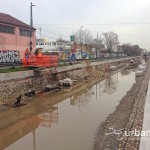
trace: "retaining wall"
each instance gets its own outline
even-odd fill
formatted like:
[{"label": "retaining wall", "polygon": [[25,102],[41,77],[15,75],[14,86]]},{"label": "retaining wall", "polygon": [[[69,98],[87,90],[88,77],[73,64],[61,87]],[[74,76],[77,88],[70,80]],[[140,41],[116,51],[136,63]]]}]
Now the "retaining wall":
[{"label": "retaining wall", "polygon": [[[10,80],[15,79],[20,79],[29,77],[33,77],[34,76],[34,72],[33,70],[29,70],[27,71],[14,72],[8,73],[0,73],[0,81]],[[62,72],[76,69],[81,68],[85,68],[87,65],[84,63],[80,63],[82,64],[75,64],[67,66],[58,67],[57,72]],[[92,62],[88,65],[93,66],[95,66],[107,63],[113,63],[117,62],[116,63],[120,61],[122,62],[123,61],[128,61],[128,60],[133,58],[133,57],[131,58],[127,58],[112,60],[102,61],[96,62]]]}]

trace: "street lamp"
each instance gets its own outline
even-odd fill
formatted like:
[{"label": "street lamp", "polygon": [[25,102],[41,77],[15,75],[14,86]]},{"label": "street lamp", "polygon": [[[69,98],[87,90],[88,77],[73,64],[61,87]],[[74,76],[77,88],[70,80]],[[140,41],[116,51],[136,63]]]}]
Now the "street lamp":
[{"label": "street lamp", "polygon": [[82,43],[82,27],[84,26],[80,26],[80,43]]},{"label": "street lamp", "polygon": [[32,39],[32,34],[33,22],[32,11],[32,7],[36,5],[31,4],[33,3],[31,1],[30,12],[30,53],[32,50],[32,42],[31,37]]}]

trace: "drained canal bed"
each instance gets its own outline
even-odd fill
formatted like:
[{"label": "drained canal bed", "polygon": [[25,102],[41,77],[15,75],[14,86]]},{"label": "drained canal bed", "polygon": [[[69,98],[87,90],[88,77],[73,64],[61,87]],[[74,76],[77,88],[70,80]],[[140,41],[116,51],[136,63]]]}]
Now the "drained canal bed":
[{"label": "drained canal bed", "polygon": [[41,105],[40,111],[45,113],[38,115],[31,115],[24,119],[19,121],[6,129],[1,131],[0,144],[2,148],[6,147],[5,150],[91,150],[93,147],[94,140],[97,130],[101,123],[105,120],[108,115],[114,111],[119,102],[126,93],[130,90],[132,86],[135,81],[135,73],[127,71],[122,71],[100,82],[81,92],[77,93],[57,104],[52,106],[48,106],[49,110],[46,112],[43,111],[47,109],[45,105]]}]

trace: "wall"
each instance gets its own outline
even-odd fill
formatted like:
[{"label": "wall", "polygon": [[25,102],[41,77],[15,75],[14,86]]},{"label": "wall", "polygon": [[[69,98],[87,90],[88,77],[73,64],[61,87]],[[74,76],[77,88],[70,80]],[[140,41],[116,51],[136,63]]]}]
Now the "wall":
[{"label": "wall", "polygon": [[[18,50],[20,53],[20,57],[23,58],[25,50],[27,49],[25,48],[29,48],[30,37],[26,36],[20,36],[19,28],[17,27],[15,27],[15,34],[1,33],[0,31],[0,50]],[[35,32],[34,30],[32,39],[33,43],[33,50],[37,49],[36,48],[36,41]]]},{"label": "wall", "polygon": [[0,82],[0,93],[1,97],[0,98],[0,102],[5,103],[5,102],[14,100],[20,95],[25,95],[23,94],[29,90],[35,90],[36,92],[44,90],[45,86],[49,84],[50,84],[50,74],[46,74],[46,75],[35,78],[37,77],[33,77],[20,79],[11,80]]},{"label": "wall", "polygon": [[12,63],[16,62],[20,62],[20,56],[19,51],[13,51],[15,50],[7,51],[1,51],[0,49],[0,63],[10,63],[14,62]]},{"label": "wall", "polygon": [[[6,81],[4,80],[8,81],[6,80],[18,79],[30,77],[34,75],[33,71],[31,70],[27,71],[14,72],[10,73],[0,73],[0,81]],[[57,70],[58,74],[60,72],[70,71],[68,70],[74,70],[80,68],[84,68],[86,67],[86,63],[79,63],[81,64],[77,64],[66,66],[58,67]],[[88,65],[93,66],[95,66],[107,63],[113,63],[113,62],[115,63],[123,61],[129,62],[130,59],[133,59],[131,58],[122,58],[124,59],[108,60],[106,61],[92,62]],[[53,70],[53,68],[49,69],[52,70]]]}]

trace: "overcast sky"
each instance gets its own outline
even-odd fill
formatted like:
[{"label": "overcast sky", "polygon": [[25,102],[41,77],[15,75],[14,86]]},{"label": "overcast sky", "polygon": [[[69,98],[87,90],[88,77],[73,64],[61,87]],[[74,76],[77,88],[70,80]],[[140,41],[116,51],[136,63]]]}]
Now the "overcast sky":
[{"label": "overcast sky", "polygon": [[[91,31],[92,35],[96,38],[97,31],[100,35],[104,32],[113,31],[118,34],[119,38],[120,44],[124,43],[139,44],[143,48],[150,50],[150,0],[73,0],[33,0],[32,3],[37,6],[33,6],[33,24],[37,29],[37,37],[39,37],[39,28],[42,27],[42,37],[46,37],[48,42],[57,39],[61,35],[65,39],[69,40],[70,34],[80,28],[80,26],[83,26],[83,29],[87,29]],[[30,25],[30,6],[31,0],[3,0],[0,5],[1,7],[1,12],[9,14],[14,17]]]}]

